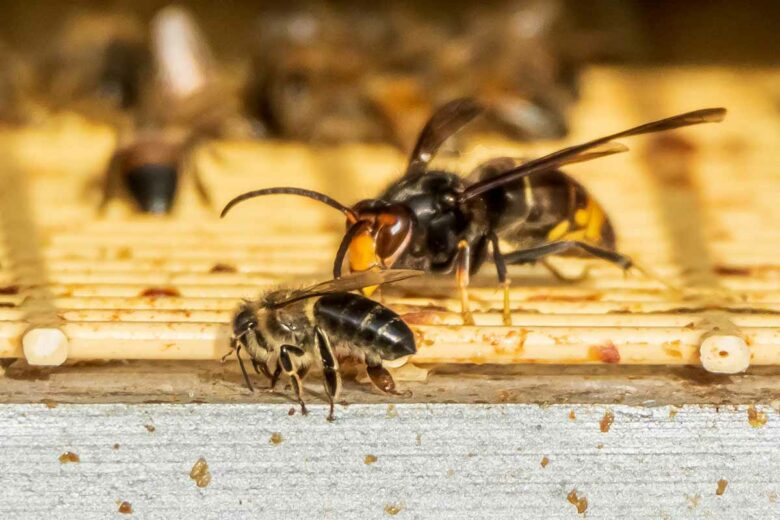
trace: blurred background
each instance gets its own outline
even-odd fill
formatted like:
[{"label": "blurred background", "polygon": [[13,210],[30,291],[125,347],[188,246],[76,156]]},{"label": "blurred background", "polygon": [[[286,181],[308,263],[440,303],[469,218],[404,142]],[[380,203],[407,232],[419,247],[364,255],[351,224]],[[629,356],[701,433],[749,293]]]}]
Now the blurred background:
[{"label": "blurred background", "polygon": [[0,2],[0,123],[28,123],[65,108],[117,126],[126,143],[129,135],[152,128],[180,127],[179,144],[196,137],[282,138],[312,143],[385,142],[407,150],[432,107],[458,96],[475,95],[493,108],[483,127],[520,140],[561,138],[567,134],[569,110],[578,98],[580,73],[588,64],[651,65],[714,65],[762,66],[778,64],[775,28],[780,20],[780,4],[769,1],[742,3],[727,1],[508,0],[483,2],[415,2],[399,0],[374,4],[354,1],[314,2],[189,1],[178,4],[185,9],[165,10],[168,1],[145,0],[104,2],[76,1]]},{"label": "blurred background", "polygon": [[[643,1],[639,0],[560,0],[552,4],[559,4],[587,30],[608,30],[622,38],[612,42],[620,47],[611,48],[610,56],[632,61],[675,63],[723,63],[728,62],[770,64],[778,63],[776,40],[777,23],[780,19],[780,4],[771,0],[754,0],[748,3],[725,0],[690,0],[683,2],[672,0]],[[0,32],[11,44],[39,48],[58,30],[65,18],[79,10],[122,11],[133,14],[143,21],[148,21],[158,9],[170,3],[160,0],[93,1],[89,0],[39,0],[35,2],[20,2],[4,0],[0,4]],[[203,24],[203,29],[220,55],[240,58],[245,49],[244,41],[251,36],[258,17],[268,8],[296,5],[302,8],[325,2],[286,2],[239,0],[225,0],[217,3],[202,0],[179,3],[192,10]],[[403,6],[417,10],[431,21],[451,17],[477,3],[459,0],[447,2],[394,0],[380,4]],[[362,9],[372,9],[369,3],[336,1],[327,4],[338,6],[358,6]],[[522,5],[523,2],[494,1],[478,3],[490,5]]]}]

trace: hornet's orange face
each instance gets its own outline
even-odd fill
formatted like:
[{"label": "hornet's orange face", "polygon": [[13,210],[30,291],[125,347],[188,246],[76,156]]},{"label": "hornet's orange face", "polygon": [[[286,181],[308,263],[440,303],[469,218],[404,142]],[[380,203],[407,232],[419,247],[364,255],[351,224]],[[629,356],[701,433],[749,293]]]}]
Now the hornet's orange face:
[{"label": "hornet's orange face", "polygon": [[[344,259],[346,258],[351,272],[361,272],[391,268],[410,244],[415,223],[415,214],[405,206],[379,200],[365,200],[350,208],[323,193],[295,187],[273,187],[246,192],[232,199],[222,210],[221,217],[224,217],[231,208],[245,200],[261,196],[283,194],[301,196],[316,200],[342,212],[347,218],[347,231],[343,238],[334,263],[334,278],[340,278]],[[363,288],[364,295],[370,295],[377,287]]]},{"label": "hornet's orange face", "polygon": [[[349,227],[342,246],[347,246],[346,255],[351,273],[390,268],[406,249],[411,240],[414,217],[408,209],[399,205],[378,203],[377,201],[362,201],[352,209],[354,217],[348,219]],[[362,290],[368,297],[377,287],[369,287]]]}]

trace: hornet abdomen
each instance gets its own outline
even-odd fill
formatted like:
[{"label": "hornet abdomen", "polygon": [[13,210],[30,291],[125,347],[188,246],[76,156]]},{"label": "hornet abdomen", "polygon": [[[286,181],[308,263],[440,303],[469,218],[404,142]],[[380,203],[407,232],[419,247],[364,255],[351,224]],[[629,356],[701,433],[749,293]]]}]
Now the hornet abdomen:
[{"label": "hornet abdomen", "polygon": [[407,324],[393,311],[374,301],[359,295],[345,292],[324,295],[315,303],[313,311],[315,320],[332,338],[339,338],[356,347],[367,349],[376,353],[384,360],[392,360],[416,353],[414,336]]},{"label": "hornet abdomen", "polygon": [[574,179],[559,170],[551,170],[533,175],[487,192],[485,196],[494,210],[491,225],[503,242],[508,245],[503,253],[534,247],[559,240],[578,240],[611,250],[615,250],[615,234],[607,215],[599,204],[585,188]]}]

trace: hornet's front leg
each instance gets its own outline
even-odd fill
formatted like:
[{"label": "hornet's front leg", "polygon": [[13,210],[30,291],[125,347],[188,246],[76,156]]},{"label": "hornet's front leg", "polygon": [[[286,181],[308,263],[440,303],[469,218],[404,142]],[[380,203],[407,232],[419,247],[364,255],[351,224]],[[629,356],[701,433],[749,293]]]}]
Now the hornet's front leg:
[{"label": "hornet's front leg", "polygon": [[330,406],[329,414],[327,418],[330,422],[334,420],[334,402],[341,390],[341,377],[339,371],[339,365],[331,344],[329,338],[318,325],[315,329],[315,340],[318,348],[317,349],[322,363],[324,387]]},{"label": "hornet's front leg", "polygon": [[301,413],[306,416],[308,412],[302,397],[303,391],[302,382],[308,371],[308,366],[304,365],[305,352],[301,348],[291,345],[281,345],[279,357],[279,364],[284,373],[290,377],[291,383],[295,392],[297,400],[301,407]]},{"label": "hornet's front leg", "polygon": [[460,294],[462,319],[464,325],[475,325],[472,313],[470,309],[470,303],[468,293],[468,286],[470,282],[470,246],[467,241],[461,240],[458,244],[458,249],[456,259],[456,280]]}]

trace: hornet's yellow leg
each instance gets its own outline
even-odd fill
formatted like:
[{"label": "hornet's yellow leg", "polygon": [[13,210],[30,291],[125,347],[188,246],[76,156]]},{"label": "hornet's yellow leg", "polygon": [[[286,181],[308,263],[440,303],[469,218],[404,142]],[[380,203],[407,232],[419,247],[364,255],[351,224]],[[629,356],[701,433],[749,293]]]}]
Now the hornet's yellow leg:
[{"label": "hornet's yellow leg", "polygon": [[470,280],[470,246],[464,239],[458,243],[458,256],[456,260],[456,278],[461,300],[461,312],[464,325],[475,325],[472,313],[470,309],[470,303],[468,293],[468,287]]}]

